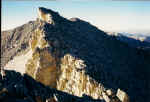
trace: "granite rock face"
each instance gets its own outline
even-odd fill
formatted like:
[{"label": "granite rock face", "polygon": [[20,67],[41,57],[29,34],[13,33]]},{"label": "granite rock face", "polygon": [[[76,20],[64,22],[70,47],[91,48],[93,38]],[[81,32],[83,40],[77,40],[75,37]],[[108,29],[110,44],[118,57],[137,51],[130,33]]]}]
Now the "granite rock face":
[{"label": "granite rock face", "polygon": [[63,92],[53,88],[51,88],[40,83],[32,78],[26,74],[22,75],[19,73],[18,72],[5,70],[6,75],[5,76],[2,80],[2,77],[0,73],[0,102],[105,102],[102,100],[95,100],[90,97],[87,96],[81,97],[74,96],[70,94]]},{"label": "granite rock face", "polygon": [[[30,34],[26,33],[26,27],[22,26],[16,29],[22,28],[20,35],[17,33],[12,37],[10,33],[7,36],[3,35],[3,39],[11,37],[10,40],[3,41],[2,46],[2,56],[9,54],[8,57],[12,56],[12,59],[14,62],[14,56],[18,56],[23,53],[31,51],[31,56],[25,64],[25,73],[33,78],[42,84],[55,89],[60,90],[70,95],[86,98],[86,102],[91,100],[97,100],[109,102],[126,102],[121,97],[126,97],[122,93],[120,97],[117,93],[116,95],[118,89],[124,90],[125,95],[127,95],[131,102],[149,102],[149,87],[150,83],[149,78],[150,72],[149,67],[150,69],[150,52],[143,50],[129,47],[126,43],[121,42],[114,37],[115,36],[110,36],[105,33],[89,23],[81,20],[77,18],[73,18],[69,20],[61,16],[57,12],[44,8],[39,8],[39,16],[37,20],[32,22],[33,28],[29,28]],[[14,43],[12,39],[15,39],[15,36],[26,36],[27,42],[25,39],[27,47],[23,51],[22,47],[19,54],[15,48],[15,50],[11,49],[7,52],[7,47],[11,41],[13,47],[17,41],[21,42],[22,44],[22,40],[15,40]],[[47,101],[54,101],[61,100],[65,102],[68,102],[73,99],[64,100],[61,95],[60,97],[56,94],[54,94],[55,99],[47,99]],[[7,58],[7,60],[3,58],[3,66],[11,59]],[[36,97],[38,101],[43,99],[41,97],[37,97]],[[11,51],[14,53],[8,54]],[[12,33],[13,30],[9,32]]]}]

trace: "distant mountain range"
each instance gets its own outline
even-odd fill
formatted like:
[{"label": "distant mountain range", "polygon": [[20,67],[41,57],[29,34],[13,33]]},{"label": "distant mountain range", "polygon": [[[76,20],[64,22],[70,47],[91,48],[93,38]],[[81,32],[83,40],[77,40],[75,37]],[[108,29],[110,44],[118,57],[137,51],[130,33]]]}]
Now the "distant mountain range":
[{"label": "distant mountain range", "polygon": [[[149,40],[150,36],[150,32],[149,34],[147,33],[148,34],[135,33],[126,33],[122,32],[124,33],[119,33],[121,34],[128,37],[133,38],[137,40],[150,42],[150,38]],[[148,39],[147,40],[147,38],[148,38]]]},{"label": "distant mountain range", "polygon": [[149,35],[139,34],[124,33],[110,32],[107,33],[107,34],[115,36],[117,39],[128,44],[128,45],[132,47],[141,48],[146,50],[150,49],[150,36]]},{"label": "distant mountain range", "polygon": [[149,36],[145,38],[144,41],[145,41],[150,43],[150,36]]}]

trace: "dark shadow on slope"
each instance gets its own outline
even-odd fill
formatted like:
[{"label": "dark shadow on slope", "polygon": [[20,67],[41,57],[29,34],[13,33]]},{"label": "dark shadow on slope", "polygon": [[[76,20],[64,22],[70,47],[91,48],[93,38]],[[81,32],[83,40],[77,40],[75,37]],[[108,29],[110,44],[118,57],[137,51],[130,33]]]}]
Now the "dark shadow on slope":
[{"label": "dark shadow on slope", "polygon": [[[57,101],[58,102],[89,102],[87,101],[94,102],[105,102],[101,100],[95,100],[90,97],[86,96],[84,97],[80,97],[74,96],[65,92],[60,91],[49,87],[47,86],[45,86],[39,82],[38,82],[26,74],[22,76],[20,73],[13,71],[7,71],[6,69],[6,75],[3,80],[1,79],[0,82],[1,86],[0,87],[0,102],[36,102],[36,98],[38,97],[44,102],[45,102],[46,99],[54,98],[54,96],[56,97]],[[1,74],[0,77],[1,78]]]},{"label": "dark shadow on slope", "polygon": [[60,58],[67,54],[70,54],[75,57],[84,60],[87,66],[85,70],[86,70],[86,74],[90,75],[90,76],[98,82],[103,84],[106,88],[111,88],[116,89],[120,88],[126,92],[130,96],[131,100],[131,101],[142,102],[149,102],[149,98],[148,98],[150,95],[148,90],[150,89],[149,85],[150,81],[149,82],[150,72],[150,62],[149,64],[150,59],[150,55],[148,51],[139,50],[134,48],[129,47],[129,45],[118,40],[115,37],[109,36],[107,34],[88,23],[79,19],[75,19],[72,21],[67,20],[63,18],[59,17],[58,21],[56,20],[54,25],[45,24],[44,29],[46,33],[46,37],[47,41],[52,41],[56,39],[59,40],[60,44],[61,54]]}]

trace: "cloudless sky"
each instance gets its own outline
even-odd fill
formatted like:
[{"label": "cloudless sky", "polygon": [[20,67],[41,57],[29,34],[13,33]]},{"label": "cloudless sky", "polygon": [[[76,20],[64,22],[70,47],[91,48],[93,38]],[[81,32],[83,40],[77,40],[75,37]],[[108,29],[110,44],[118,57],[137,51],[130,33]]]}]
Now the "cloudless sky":
[{"label": "cloudless sky", "polygon": [[46,1],[42,0],[38,1],[34,0],[26,0],[20,1],[14,0],[2,0],[2,30],[5,30],[14,28],[37,18],[37,8],[41,6],[46,7],[59,12],[59,14],[67,18],[76,17],[87,21],[101,29],[105,31],[109,31],[130,32],[137,32],[148,33],[148,31],[150,35],[150,1],[114,1],[88,0],[54,0]]}]

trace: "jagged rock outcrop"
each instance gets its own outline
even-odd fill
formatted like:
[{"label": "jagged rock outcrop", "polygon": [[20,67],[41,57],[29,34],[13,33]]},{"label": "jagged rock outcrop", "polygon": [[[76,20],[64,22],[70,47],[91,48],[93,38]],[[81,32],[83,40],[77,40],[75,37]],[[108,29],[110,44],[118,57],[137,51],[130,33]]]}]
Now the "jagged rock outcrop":
[{"label": "jagged rock outcrop", "polygon": [[31,48],[33,52],[32,57],[33,58],[29,59],[27,64],[26,65],[26,72],[38,81],[39,81],[45,85],[49,85],[54,88],[56,88],[56,80],[58,79],[59,75],[59,49],[56,47],[58,47],[56,43],[58,43],[57,40],[53,41],[46,41],[43,36],[44,36],[44,32],[41,32],[40,28],[38,28],[35,32],[30,43],[31,43]]},{"label": "jagged rock outcrop", "polygon": [[118,89],[117,93],[117,97],[123,102],[129,102],[129,98],[127,94],[123,91],[119,89]]},{"label": "jagged rock outcrop", "polygon": [[[38,10],[39,19],[44,21],[50,24],[54,24],[53,20],[54,22],[53,18],[55,17],[53,14],[54,12],[56,16],[57,13],[49,9],[43,8],[44,7],[39,7]],[[51,14],[51,12],[52,12],[52,13]],[[59,14],[58,13],[58,15],[59,15]]]},{"label": "jagged rock outcrop", "polygon": [[9,71],[5,70],[6,75],[5,76],[2,80],[1,73],[0,76],[0,102],[105,102],[100,100],[95,100],[91,98],[92,97],[86,98],[89,96],[81,97],[73,96],[73,95],[57,90],[53,88],[47,87],[49,86],[44,86],[44,85],[31,78],[31,77],[26,74],[22,75],[20,73],[13,71]]},{"label": "jagged rock outcrop", "polygon": [[[39,18],[35,21],[32,22],[35,26],[30,35],[26,34],[26,32],[22,32],[21,35],[17,34],[17,36],[23,36],[27,35],[27,39],[32,38],[27,41],[28,48],[27,52],[31,51],[31,57],[29,57],[27,63],[25,63],[26,73],[31,76],[36,80],[47,86],[63,91],[76,96],[89,96],[95,99],[104,100],[107,102],[111,101],[116,102],[122,101],[116,94],[118,88],[124,90],[129,97],[131,101],[142,102],[149,102],[149,85],[150,66],[149,62],[150,60],[150,56],[149,52],[129,47],[128,45],[124,43],[119,41],[113,36],[109,36],[104,32],[100,30],[93,26],[89,23],[76,18],[68,20],[62,17],[56,12],[43,8],[39,8]],[[5,47],[9,43],[3,43],[2,52],[3,50],[3,56],[7,54]],[[14,57],[18,50],[9,49],[14,53],[10,54],[15,63]],[[22,30],[21,31],[25,30],[24,26],[21,26]],[[12,45],[15,44],[10,38],[10,42],[12,42]],[[11,59],[8,58],[4,65]],[[16,39],[13,36],[12,39]],[[6,38],[6,42],[8,41]],[[20,42],[23,40],[19,40]]]}]

